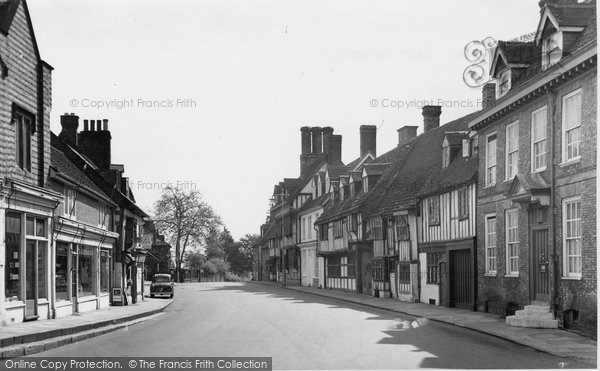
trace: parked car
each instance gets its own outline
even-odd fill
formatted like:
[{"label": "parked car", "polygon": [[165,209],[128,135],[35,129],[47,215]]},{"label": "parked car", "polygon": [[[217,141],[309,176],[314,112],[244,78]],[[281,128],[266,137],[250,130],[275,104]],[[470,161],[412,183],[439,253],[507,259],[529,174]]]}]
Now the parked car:
[{"label": "parked car", "polygon": [[174,293],[174,283],[170,274],[154,274],[150,288],[150,295],[152,299],[156,296],[167,296],[173,299]]}]

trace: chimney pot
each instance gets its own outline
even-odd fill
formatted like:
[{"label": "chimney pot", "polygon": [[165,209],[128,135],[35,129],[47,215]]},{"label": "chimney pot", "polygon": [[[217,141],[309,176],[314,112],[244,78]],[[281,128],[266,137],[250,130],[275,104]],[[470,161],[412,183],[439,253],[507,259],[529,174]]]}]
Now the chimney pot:
[{"label": "chimney pot", "polygon": [[78,138],[77,134],[79,123],[79,117],[73,114],[67,114],[61,116],[61,125],[62,129],[60,135],[59,133],[59,138],[67,143],[76,147],[78,144]]},{"label": "chimney pot", "polygon": [[106,119],[103,119],[103,129],[104,131],[108,131],[108,121],[110,120]]},{"label": "chimney pot", "polygon": [[334,130],[332,127],[327,126],[322,128],[322,139],[323,153],[328,154],[329,152],[329,137],[333,134]]},{"label": "chimney pot", "polygon": [[86,119],[84,121],[84,131],[88,131],[89,129],[89,121],[90,120]]},{"label": "chimney pot", "polygon": [[376,158],[376,141],[377,127],[374,125],[361,125],[360,128],[360,158],[364,157],[369,152]]},{"label": "chimney pot", "polygon": [[312,153],[322,153],[323,149],[322,142],[322,128],[320,127],[313,127],[311,128],[312,138]]},{"label": "chimney pot", "polygon": [[311,135],[310,128],[306,126],[305,127],[301,127],[300,132],[301,130],[301,153],[304,154],[309,154],[312,152]]},{"label": "chimney pot", "polygon": [[424,118],[424,132],[427,132],[435,128],[439,127],[440,124],[441,106],[433,105],[425,105],[422,110],[422,114]]},{"label": "chimney pot", "polygon": [[331,164],[342,163],[342,135],[334,135],[332,134],[328,136],[328,146],[327,144],[328,152],[327,151],[328,159],[328,163]]}]

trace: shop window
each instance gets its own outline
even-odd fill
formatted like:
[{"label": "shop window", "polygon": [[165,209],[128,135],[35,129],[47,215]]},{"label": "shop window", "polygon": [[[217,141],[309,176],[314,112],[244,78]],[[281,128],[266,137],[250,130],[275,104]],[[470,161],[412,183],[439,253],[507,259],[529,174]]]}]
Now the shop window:
[{"label": "shop window", "polygon": [[103,293],[108,293],[110,285],[110,279],[111,255],[111,251],[107,250],[102,250],[100,260],[100,291]]},{"label": "shop window", "polygon": [[62,242],[57,242],[56,247],[56,274],[55,278],[56,292],[56,297],[57,301],[68,301],[68,283],[69,271],[68,267],[69,249],[69,244]]},{"label": "shop window", "polygon": [[34,241],[37,245],[37,258],[38,262],[37,267],[37,279],[38,291],[37,295],[38,299],[47,298],[47,260],[47,241]]},{"label": "shop window", "polygon": [[399,283],[404,284],[409,284],[410,282],[410,265],[408,264],[399,264],[399,268],[398,279]]},{"label": "shop window", "polygon": [[96,271],[95,266],[95,248],[83,246],[79,248],[78,267],[78,297],[82,297],[95,295],[95,275]]},{"label": "shop window", "polygon": [[441,253],[427,253],[427,284],[439,284],[439,262],[441,258]]},{"label": "shop window", "polygon": [[20,252],[21,228],[21,216],[18,214],[7,212],[5,218],[6,222],[5,245],[5,265],[5,295],[6,301],[14,301],[21,300],[21,287],[20,282],[21,261]]}]

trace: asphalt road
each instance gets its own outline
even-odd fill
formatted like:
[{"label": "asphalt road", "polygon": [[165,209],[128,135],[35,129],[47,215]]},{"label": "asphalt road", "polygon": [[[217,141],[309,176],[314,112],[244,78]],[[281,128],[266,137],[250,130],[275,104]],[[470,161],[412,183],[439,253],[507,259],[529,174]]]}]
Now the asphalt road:
[{"label": "asphalt road", "polygon": [[414,321],[413,317],[338,301],[318,296],[258,284],[224,283],[187,283],[177,285],[174,303],[160,316],[122,330],[38,354],[37,357],[99,356],[104,357],[133,356],[223,357],[262,356],[273,357],[273,369],[412,369],[421,368],[490,369],[589,368],[589,365],[559,358],[493,337],[469,330],[429,321],[416,328],[405,329],[401,324],[405,320]]}]

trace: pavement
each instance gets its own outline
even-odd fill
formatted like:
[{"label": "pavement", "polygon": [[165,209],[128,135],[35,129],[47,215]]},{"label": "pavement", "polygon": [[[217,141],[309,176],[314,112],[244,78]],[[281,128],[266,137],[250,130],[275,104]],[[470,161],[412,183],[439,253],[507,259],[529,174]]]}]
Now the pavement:
[{"label": "pavement", "polygon": [[[491,335],[559,357],[574,359],[596,365],[598,349],[597,342],[590,338],[576,333],[560,329],[541,329],[514,327],[507,325],[504,319],[495,314],[485,313],[420,303],[399,302],[393,299],[376,298],[369,295],[332,290],[295,286],[287,286],[286,289],[322,296],[338,300],[409,315],[449,324]],[[283,287],[279,284],[274,282],[260,281],[253,281],[252,284],[257,284]]]},{"label": "pavement", "polygon": [[171,304],[173,300],[144,298],[144,300],[127,306],[111,306],[104,309],[62,317],[57,319],[41,320],[10,325],[0,327],[0,360],[38,353],[61,346],[108,333],[135,324],[160,314]]}]

